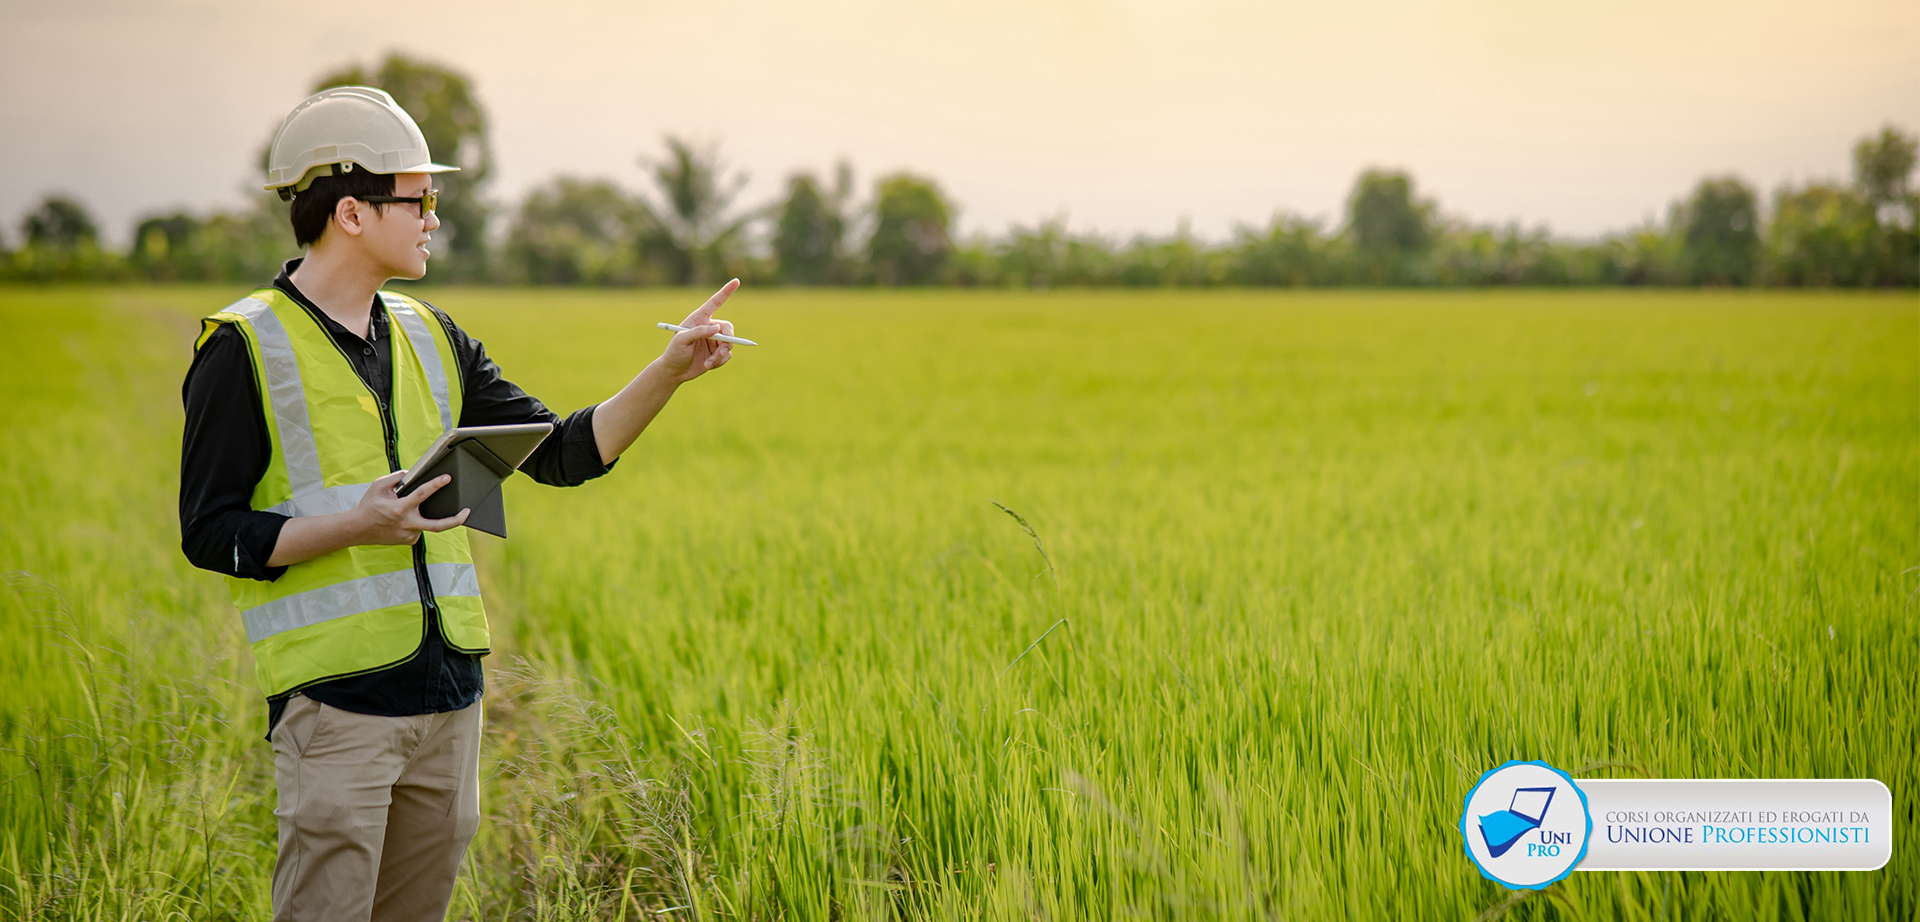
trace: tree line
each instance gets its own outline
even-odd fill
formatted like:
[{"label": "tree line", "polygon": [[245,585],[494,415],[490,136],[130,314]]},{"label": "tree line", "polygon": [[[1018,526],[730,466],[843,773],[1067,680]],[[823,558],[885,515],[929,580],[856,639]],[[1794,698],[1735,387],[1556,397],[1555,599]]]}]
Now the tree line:
[{"label": "tree line", "polygon": [[[1913,185],[1917,140],[1890,125],[1854,145],[1851,183],[1813,182],[1776,189],[1769,209],[1751,185],[1732,175],[1705,178],[1659,222],[1591,241],[1556,240],[1543,228],[1481,225],[1448,216],[1402,171],[1371,169],[1356,178],[1339,225],[1281,212],[1263,226],[1240,226],[1227,242],[1202,242],[1182,227],[1171,235],[1119,238],[1067,231],[1063,218],[955,240],[955,205],[935,180],[909,172],[884,175],[859,196],[850,165],[790,174],[777,201],[749,205],[739,202],[747,177],[726,167],[717,147],[669,136],[660,155],[641,158],[651,188],[633,192],[608,179],[556,176],[498,214],[485,196],[492,158],[486,117],[467,79],[445,68],[394,54],[373,71],[354,66],[323,76],[314,89],[353,84],[380,86],[414,114],[433,149],[464,168],[437,178],[442,192],[433,279],[451,282],[607,286],[706,284],[730,277],[775,284],[993,287],[1661,285],[1855,287],[1920,287],[1920,190]],[[0,280],[265,281],[295,252],[283,202],[263,192],[244,208],[201,215],[187,212],[141,217],[124,252],[103,247],[94,218],[69,196],[49,195],[20,222],[17,247],[0,234]],[[505,233],[486,233],[497,216]]]}]

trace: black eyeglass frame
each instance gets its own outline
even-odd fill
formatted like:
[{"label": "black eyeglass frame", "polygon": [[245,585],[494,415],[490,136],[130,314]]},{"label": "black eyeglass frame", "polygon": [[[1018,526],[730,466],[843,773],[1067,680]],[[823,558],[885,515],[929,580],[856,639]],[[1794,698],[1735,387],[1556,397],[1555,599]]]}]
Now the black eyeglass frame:
[{"label": "black eyeglass frame", "polygon": [[435,189],[415,197],[406,197],[386,195],[373,195],[353,196],[359,200],[371,203],[412,203],[420,206],[420,216],[423,220],[427,214],[434,211],[439,190]]}]

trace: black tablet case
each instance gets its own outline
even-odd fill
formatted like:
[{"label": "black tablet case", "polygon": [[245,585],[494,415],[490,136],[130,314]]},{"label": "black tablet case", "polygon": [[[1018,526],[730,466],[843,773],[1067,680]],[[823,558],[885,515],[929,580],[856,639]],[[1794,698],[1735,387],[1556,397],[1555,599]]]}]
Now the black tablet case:
[{"label": "black tablet case", "polygon": [[463,508],[472,510],[464,526],[505,538],[507,534],[501,483],[514,473],[514,468],[477,440],[463,439],[455,444],[441,460],[429,467],[416,483],[424,484],[443,474],[451,474],[453,479],[420,505],[420,514],[429,520],[456,516]]}]

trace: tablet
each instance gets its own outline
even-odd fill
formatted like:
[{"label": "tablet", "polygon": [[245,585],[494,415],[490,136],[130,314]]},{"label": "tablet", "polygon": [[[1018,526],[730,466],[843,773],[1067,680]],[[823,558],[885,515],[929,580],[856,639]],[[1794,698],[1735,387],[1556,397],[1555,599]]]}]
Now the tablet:
[{"label": "tablet", "polygon": [[420,515],[431,519],[448,518],[470,508],[466,526],[505,538],[504,509],[499,487],[553,431],[550,422],[514,425],[455,428],[444,433],[427,450],[404,478],[396,493],[405,497],[423,484],[445,473],[454,478],[420,505]]}]

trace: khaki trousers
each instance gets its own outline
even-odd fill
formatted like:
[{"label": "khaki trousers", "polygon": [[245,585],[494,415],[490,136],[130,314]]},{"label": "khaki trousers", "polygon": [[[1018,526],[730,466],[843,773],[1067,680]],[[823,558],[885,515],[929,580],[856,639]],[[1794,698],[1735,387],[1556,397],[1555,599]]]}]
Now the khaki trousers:
[{"label": "khaki trousers", "polygon": [[479,703],[458,711],[405,717],[383,717],[347,712],[298,695],[291,698],[271,738],[275,756],[279,850],[273,876],[274,922],[439,922],[444,918],[465,849],[477,831],[479,819],[477,766],[482,723]]}]

